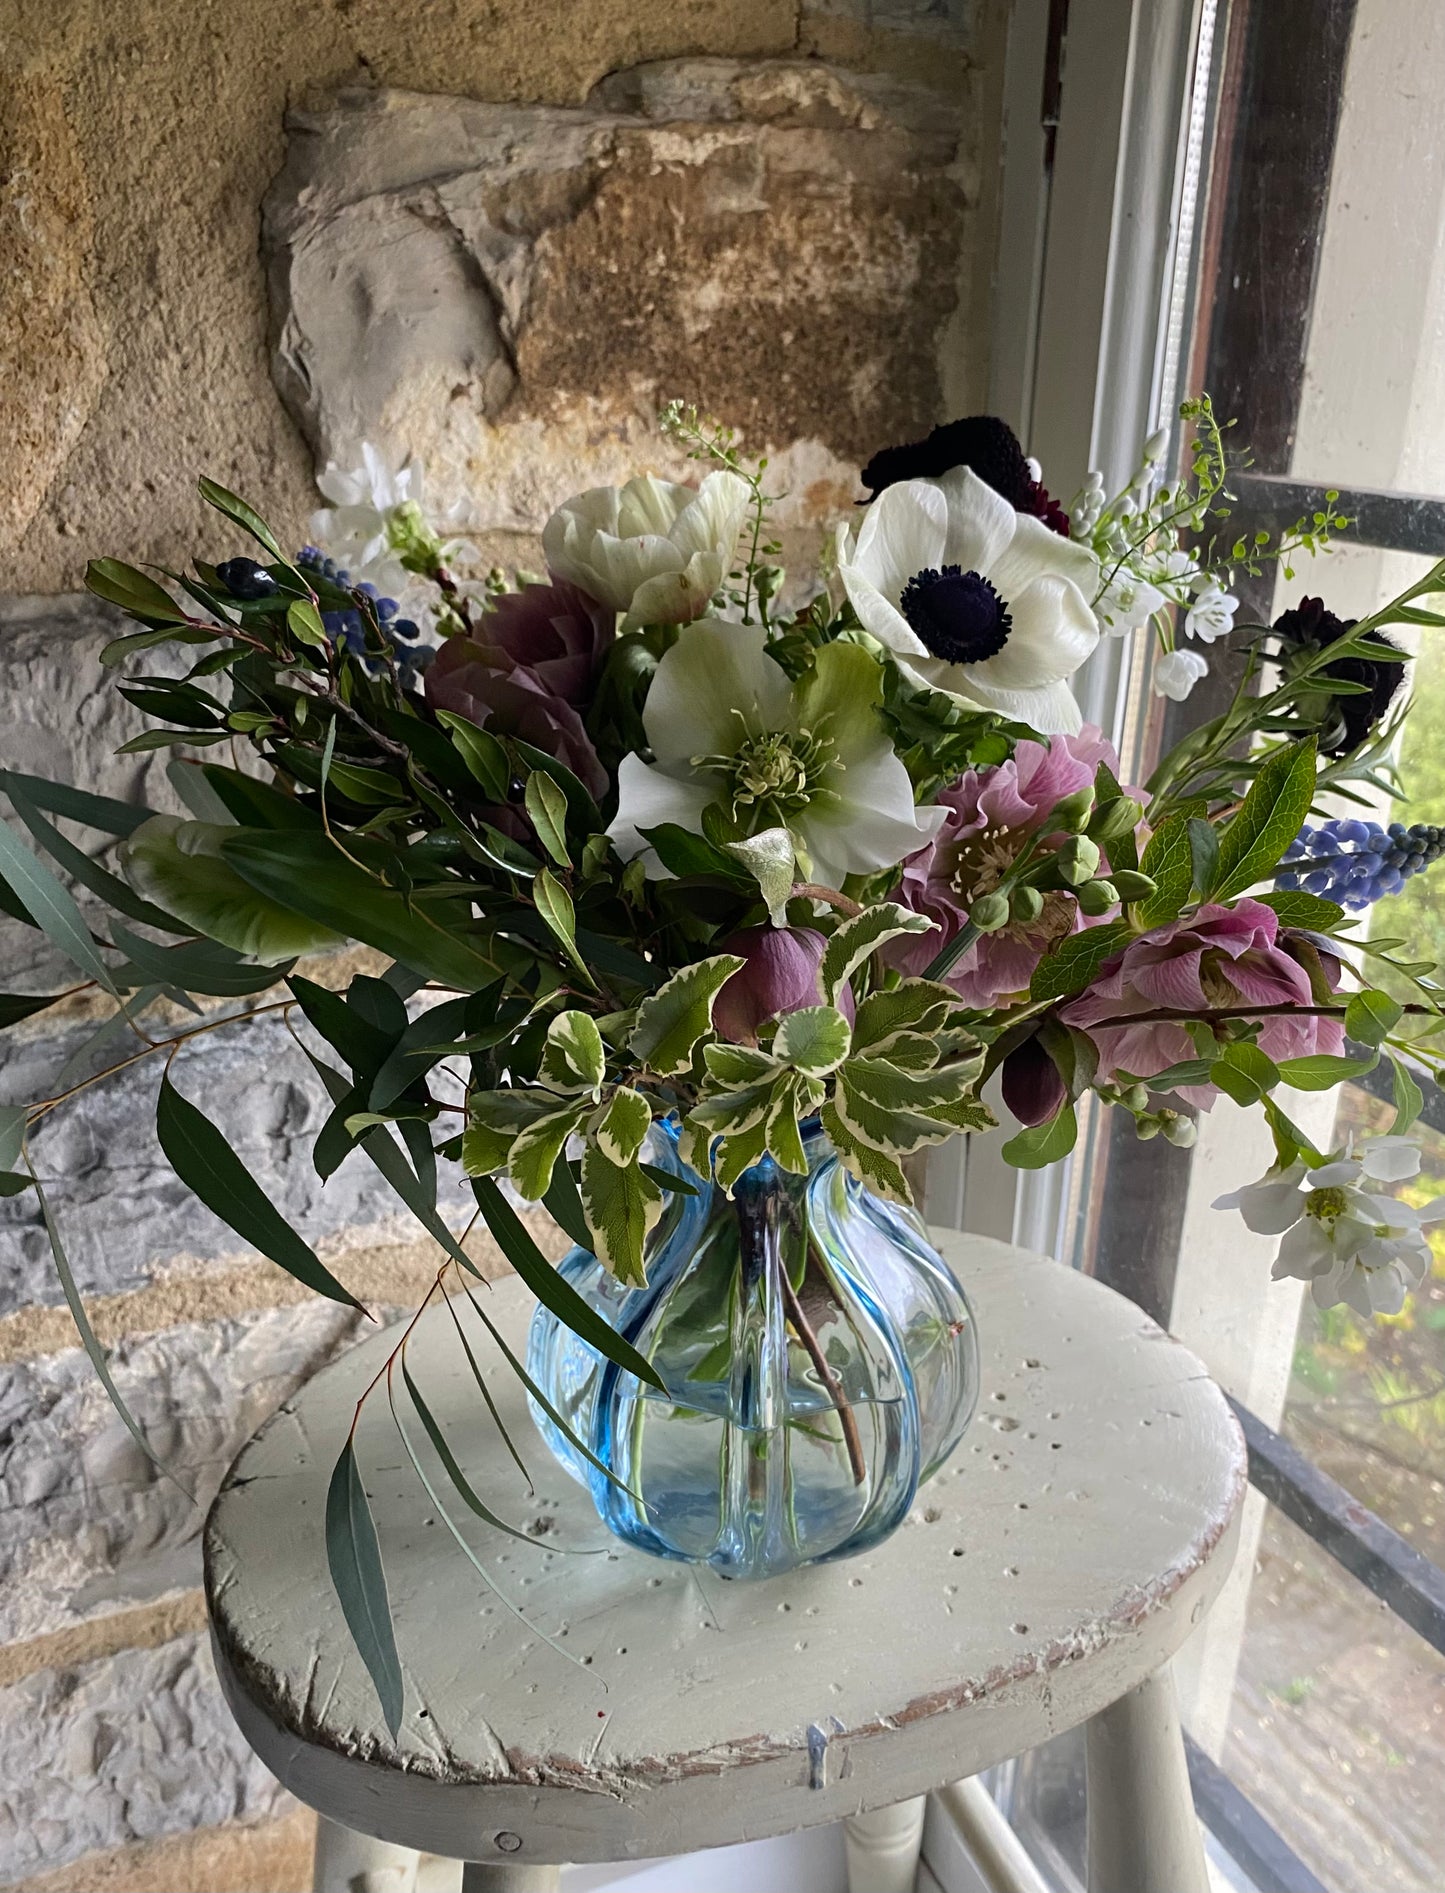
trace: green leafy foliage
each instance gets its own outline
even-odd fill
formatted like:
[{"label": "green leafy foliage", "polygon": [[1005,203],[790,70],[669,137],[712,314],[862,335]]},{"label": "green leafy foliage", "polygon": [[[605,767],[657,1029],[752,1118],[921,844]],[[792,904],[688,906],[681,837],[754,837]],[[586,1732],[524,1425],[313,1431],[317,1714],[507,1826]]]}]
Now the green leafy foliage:
[{"label": "green leafy foliage", "polygon": [[1261,768],[1237,814],[1225,824],[1219,837],[1216,897],[1224,900],[1239,894],[1271,873],[1304,822],[1316,792],[1316,746],[1313,738],[1284,744],[1272,752]]},{"label": "green leafy foliage", "polygon": [[328,1567],[348,1627],[377,1693],[387,1725],[394,1738],[399,1731],[404,1705],[404,1685],[376,1529],[351,1442],[348,1438],[335,1464],[328,1488],[325,1516]]},{"label": "green leafy foliage", "polygon": [[713,1006],[725,982],[745,964],[740,955],[722,954],[701,959],[677,972],[640,1005],[627,1047],[638,1065],[660,1078],[678,1077],[691,1072],[698,1043],[711,1031]]}]

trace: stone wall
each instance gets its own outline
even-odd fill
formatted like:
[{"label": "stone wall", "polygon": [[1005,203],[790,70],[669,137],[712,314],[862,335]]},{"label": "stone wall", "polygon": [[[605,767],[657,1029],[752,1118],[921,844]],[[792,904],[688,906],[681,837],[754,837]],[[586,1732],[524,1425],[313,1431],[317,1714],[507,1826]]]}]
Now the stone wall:
[{"label": "stone wall", "polygon": [[[425,458],[434,490],[461,501],[482,548],[511,563],[566,492],[664,457],[650,430],[657,402],[677,393],[710,406],[772,452],[791,552],[852,503],[857,464],[873,447],[974,404],[983,380],[1001,0],[481,0],[231,0],[224,9],[185,0],[0,0],[9,95],[0,133],[0,603],[0,763],[171,807],[164,758],[113,754],[139,724],[94,662],[113,620],[78,590],[86,557],[102,552],[175,564],[216,539],[193,494],[201,470],[247,493],[299,544],[319,459],[353,453],[363,434]],[[250,1253],[176,1183],[153,1140],[154,1073],[144,1065],[54,1112],[33,1148],[116,1379],[192,1501],[152,1470],[112,1411],[75,1339],[32,1197],[0,1202],[0,1888],[261,1890],[308,1885],[309,1822],[248,1755],[225,1715],[209,1667],[197,1578],[200,1511],[246,1433],[355,1336],[359,1321]],[[439,1262],[358,1157],[321,1189],[307,1156],[324,1104],[309,1068],[276,1024],[258,1019],[204,1037],[175,1070],[342,1279],[384,1316],[414,1302]],[[32,1100],[95,1069],[102,1009],[82,997],[3,1035],[0,1102]],[[0,919],[0,990],[52,991],[66,976],[34,932]],[[339,981],[354,958],[312,969]]]}]

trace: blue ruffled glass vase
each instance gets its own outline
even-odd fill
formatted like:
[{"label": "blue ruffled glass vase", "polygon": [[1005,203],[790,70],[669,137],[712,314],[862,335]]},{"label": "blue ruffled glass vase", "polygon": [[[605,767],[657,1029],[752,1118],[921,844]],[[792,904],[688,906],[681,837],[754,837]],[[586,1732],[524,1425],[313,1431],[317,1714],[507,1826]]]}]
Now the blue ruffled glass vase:
[{"label": "blue ruffled glass vase", "polygon": [[759,1578],[868,1549],[901,1524],[919,1487],[952,1452],[973,1414],[978,1392],[978,1348],[969,1301],[915,1215],[873,1195],[845,1172],[820,1127],[805,1127],[808,1174],[794,1176],[767,1158],[742,1175],[731,1198],[680,1163],[674,1126],[656,1126],[651,1161],[680,1175],[697,1194],[672,1193],[646,1248],[647,1286],[625,1288],[579,1248],[559,1265],[570,1284],[651,1362],[668,1390],[665,1395],[612,1364],[541,1307],[532,1321],[527,1362],[532,1379],[614,1478],[602,1475],[534,1403],[533,1417],[556,1458],[589,1490],[604,1522],[626,1542],[656,1555],[707,1565],[731,1577]]}]

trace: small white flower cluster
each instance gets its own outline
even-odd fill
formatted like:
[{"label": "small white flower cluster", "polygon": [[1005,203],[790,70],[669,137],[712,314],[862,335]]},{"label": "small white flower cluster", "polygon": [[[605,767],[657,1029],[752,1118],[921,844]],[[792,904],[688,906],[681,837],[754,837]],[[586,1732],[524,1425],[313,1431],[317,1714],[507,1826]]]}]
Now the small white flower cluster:
[{"label": "small white flower cluster", "polygon": [[1324,1307],[1343,1302],[1362,1316],[1398,1313],[1408,1291],[1421,1282],[1433,1259],[1423,1226],[1445,1220],[1445,1198],[1436,1198],[1418,1210],[1367,1185],[1403,1182],[1419,1173],[1420,1155],[1415,1143],[1405,1137],[1383,1136],[1368,1140],[1357,1157],[1352,1142],[1336,1157],[1311,1169],[1300,1159],[1270,1170],[1261,1180],[1215,1199],[1214,1208],[1235,1208],[1254,1233],[1283,1236],[1272,1277],[1308,1279],[1315,1304]]},{"label": "small white flower cluster", "polygon": [[1108,498],[1102,473],[1093,470],[1070,512],[1072,536],[1096,552],[1105,579],[1093,607],[1102,633],[1121,638],[1153,622],[1163,646],[1152,675],[1155,693],[1182,702],[1208,669],[1208,660],[1195,649],[1175,648],[1171,608],[1179,614],[1182,634],[1207,646],[1231,633],[1238,601],[1227,589],[1228,574],[1211,572],[1179,545],[1180,531],[1200,524],[1201,494],[1164,484],[1160,468],[1170,437],[1162,428],[1146,441],[1139,466],[1123,492]]}]

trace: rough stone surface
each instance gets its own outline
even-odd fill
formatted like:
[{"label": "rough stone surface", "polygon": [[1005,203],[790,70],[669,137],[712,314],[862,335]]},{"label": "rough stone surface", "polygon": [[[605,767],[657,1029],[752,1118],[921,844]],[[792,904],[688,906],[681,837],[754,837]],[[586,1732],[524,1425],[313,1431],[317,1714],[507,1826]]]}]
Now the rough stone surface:
[{"label": "rough stone surface", "polygon": [[110,1360],[117,1387],[174,1477],[166,1479],[148,1461],[112,1407],[87,1357],[81,1351],[0,1367],[0,1642],[49,1635],[78,1622],[193,1587],[200,1579],[199,1537],[205,1511],[230,1461],[259,1423],[358,1334],[363,1318],[337,1304],[317,1301],[222,1322],[178,1327],[116,1347]]},{"label": "rough stone surface", "polygon": [[[266,301],[257,245],[260,201],[284,154],[283,115],[288,102],[350,84],[401,86],[494,99],[578,102],[606,73],[642,61],[700,52],[744,56],[790,52],[799,38],[797,0],[672,0],[647,8],[628,0],[434,0],[420,9],[385,0],[232,0],[223,8],[169,0],[117,7],[112,0],[6,0],[6,81],[34,74],[62,95],[96,234],[93,246],[66,232],[66,269],[85,275],[106,353],[109,379],[14,553],[5,582],[12,590],[74,589],[88,553],[106,551],[174,563],[196,542],[204,513],[193,490],[199,470],[266,500],[282,528],[300,532],[312,500],[310,461],[266,379]],[[6,326],[12,319],[8,281],[0,286]]]},{"label": "rough stone surface", "polygon": [[74,445],[105,378],[105,345],[87,283],[94,235],[87,185],[61,89],[48,74],[30,73],[10,87],[0,131],[0,257],[4,257],[6,319],[0,323],[0,433],[7,445],[0,463],[0,554],[9,552],[41,504],[49,484]]},{"label": "rough stone surface", "polygon": [[[232,1256],[243,1247],[237,1236],[180,1183],[159,1149],[153,1125],[159,1072],[157,1059],[100,1084],[53,1112],[33,1138],[33,1151],[82,1293],[112,1294],[146,1286],[162,1262]],[[306,1061],[281,1025],[260,1018],[211,1035],[175,1061],[173,1083],[220,1127],[275,1205],[309,1241],[360,1225],[376,1226],[405,1212],[367,1157],[355,1152],[323,1186],[310,1160],[313,1138],[330,1111],[330,1102]],[[0,1200],[0,1310],[62,1299],[49,1246],[32,1192]],[[45,1096],[65,1053],[80,1046],[89,1027],[60,1036],[18,1041],[0,1072],[0,1096],[21,1103]],[[459,1211],[463,1202],[460,1172],[444,1170],[443,1211]]]},{"label": "rough stone surface", "polygon": [[309,1809],[295,1806],[280,1819],[247,1825],[232,1824],[81,1856],[67,1865],[22,1880],[13,1893],[189,1893],[311,1893],[316,1818]]},{"label": "rough stone surface", "polygon": [[825,525],[853,503],[858,462],[879,445],[923,426],[940,408],[940,347],[958,305],[971,239],[957,105],[923,89],[814,62],[687,59],[611,76],[580,109],[508,106],[398,92],[347,92],[325,111],[292,113],[287,163],[268,196],[264,232],[276,329],[276,384],[321,458],[352,464],[365,437],[420,457],[441,497],[465,496],[465,520],[477,533],[534,533],[561,498],[652,463],[680,472],[686,463],[655,436],[656,408],[677,393],[728,419],[772,455],[782,525]]},{"label": "rough stone surface", "polygon": [[267,1822],[290,1811],[295,1805],[247,1747],[221,1699],[205,1637],[192,1635],[151,1650],[134,1650],[76,1670],[45,1670],[0,1693],[0,1885],[9,1885],[88,1853],[226,1822]]}]

